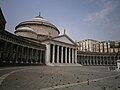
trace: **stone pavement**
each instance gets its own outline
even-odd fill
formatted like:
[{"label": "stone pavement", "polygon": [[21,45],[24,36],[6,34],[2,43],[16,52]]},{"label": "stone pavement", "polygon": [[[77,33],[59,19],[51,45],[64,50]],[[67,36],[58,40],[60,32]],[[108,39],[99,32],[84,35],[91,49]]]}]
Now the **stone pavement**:
[{"label": "stone pavement", "polygon": [[120,72],[114,71],[109,71],[107,66],[91,66],[73,67],[58,67],[40,66],[29,66],[25,67],[16,67],[4,68],[0,69],[0,90],[120,90]]}]

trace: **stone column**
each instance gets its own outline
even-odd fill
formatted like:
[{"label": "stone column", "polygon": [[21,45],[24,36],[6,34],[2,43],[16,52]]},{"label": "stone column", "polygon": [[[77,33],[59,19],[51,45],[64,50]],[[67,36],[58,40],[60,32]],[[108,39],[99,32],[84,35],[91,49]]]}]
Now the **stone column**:
[{"label": "stone column", "polygon": [[101,65],[105,65],[104,64],[103,56],[100,57],[100,58],[102,62]]},{"label": "stone column", "polygon": [[74,63],[74,49],[72,47],[72,63]]},{"label": "stone column", "polygon": [[13,59],[14,52],[13,49],[13,44],[11,42],[11,49],[10,50],[11,56],[10,63],[14,62],[11,60],[12,59]]},{"label": "stone column", "polygon": [[93,57],[93,65],[95,65],[95,60],[96,62],[95,54]]},{"label": "stone column", "polygon": [[[46,43],[46,59],[45,63],[46,65],[50,63],[50,45],[52,45],[48,43],[47,45]],[[43,63],[41,62],[42,60],[42,51],[40,49],[40,63]]]},{"label": "stone column", "polygon": [[[27,64],[28,62],[26,59],[26,47],[24,47],[24,51],[23,55],[24,53],[24,58]],[[31,58],[31,55],[30,56]]]},{"label": "stone column", "polygon": [[112,65],[112,61],[111,60],[112,56],[110,56],[109,60],[110,64],[108,65]]},{"label": "stone column", "polygon": [[[40,50],[40,64],[42,64],[42,50]],[[48,58],[47,54],[48,55],[46,51],[46,58],[45,64],[49,63],[49,58],[51,57]],[[46,45],[46,47],[47,47],[47,46]],[[49,46],[48,47],[49,49]],[[47,48],[46,49],[47,51]]]},{"label": "stone column", "polygon": [[25,47],[21,46],[21,50],[22,48],[21,53],[22,58],[21,63],[23,63],[24,53],[24,48]]},{"label": "stone column", "polygon": [[18,47],[19,49],[19,47],[16,43],[16,63],[18,63],[18,61],[17,61],[19,57]]},{"label": "stone column", "polygon": [[90,56],[89,63],[89,65],[92,65],[92,61],[91,63],[93,56]]},{"label": "stone column", "polygon": [[59,63],[59,46],[57,46],[57,63]]},{"label": "stone column", "polygon": [[[43,50],[41,50],[41,64],[45,63],[44,62],[43,61]],[[45,62],[46,65],[46,60]],[[46,50],[47,50],[47,49],[46,48]],[[47,53],[47,52],[46,51],[46,53]],[[47,62],[47,64],[48,64],[48,63]]]},{"label": "stone column", "polygon": [[89,65],[90,56],[86,56],[87,65]]},{"label": "stone column", "polygon": [[36,48],[36,52],[35,56],[36,58],[35,59],[37,65],[38,61],[37,63],[38,59],[38,50]]},{"label": "stone column", "polygon": [[7,43],[8,42],[4,41],[3,53],[2,63],[3,62],[7,62],[5,60],[6,52],[5,52],[7,47]]},{"label": "stone column", "polygon": [[[41,50],[38,50],[38,61],[39,61],[39,63],[41,63]],[[46,53],[46,54],[45,53],[46,57],[48,56],[46,54],[48,54]],[[47,63],[45,62],[45,64]],[[47,46],[46,46],[47,47]],[[47,49],[47,48],[46,49]],[[47,58],[46,59],[47,59]]]},{"label": "stone column", "polygon": [[81,65],[83,65],[83,59],[81,54],[80,57]]},{"label": "stone column", "polygon": [[31,63],[33,63],[33,48],[31,48]]},{"label": "stone column", "polygon": [[96,63],[98,66],[98,56],[96,56]]},{"label": "stone column", "polygon": [[75,49],[75,64],[77,64],[77,49]]},{"label": "stone column", "polygon": [[116,65],[116,60],[114,55],[114,65]]},{"label": "stone column", "polygon": [[[29,60],[30,62],[32,60],[32,47],[31,49],[28,47],[26,47],[26,57],[27,63],[29,63],[31,63],[27,61]],[[29,54],[29,58],[28,56]]]},{"label": "stone column", "polygon": [[61,63],[63,63],[63,46],[61,46]]},{"label": "stone column", "polygon": [[65,63],[67,63],[67,47],[65,47]]},{"label": "stone column", "polygon": [[71,49],[69,47],[69,64],[71,61]]},{"label": "stone column", "polygon": [[55,45],[53,45],[53,50],[52,57],[53,55],[52,59],[52,63],[56,62],[55,61]]},{"label": "stone column", "polygon": [[108,56],[106,56],[107,66],[108,64]]},{"label": "stone column", "polygon": [[4,47],[4,51],[8,50],[7,49],[7,43],[8,42],[4,41],[4,45],[5,43]]}]

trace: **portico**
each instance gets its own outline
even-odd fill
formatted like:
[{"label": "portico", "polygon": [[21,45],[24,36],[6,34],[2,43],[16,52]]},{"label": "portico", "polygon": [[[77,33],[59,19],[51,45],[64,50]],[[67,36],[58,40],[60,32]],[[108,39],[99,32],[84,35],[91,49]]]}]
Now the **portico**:
[{"label": "portico", "polygon": [[56,66],[66,64],[68,65],[77,64],[77,50],[75,42],[70,39],[67,35],[63,35],[50,39],[46,40],[41,43],[46,44],[46,65],[51,65]]}]

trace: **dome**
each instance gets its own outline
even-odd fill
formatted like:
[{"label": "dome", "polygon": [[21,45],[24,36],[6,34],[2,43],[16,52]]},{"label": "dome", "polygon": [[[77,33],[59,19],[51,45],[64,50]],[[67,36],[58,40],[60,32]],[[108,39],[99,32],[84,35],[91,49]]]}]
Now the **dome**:
[{"label": "dome", "polygon": [[54,25],[42,17],[40,16],[35,16],[37,17],[27,20],[26,20],[22,22],[15,27],[16,31],[15,32],[19,30],[20,26],[21,27],[31,26],[29,27],[33,29],[32,30],[36,33],[37,33],[38,36],[45,36],[52,35],[50,36],[55,37],[59,35],[60,33],[60,32],[55,25]]},{"label": "dome", "polygon": [[17,30],[15,32],[16,35],[19,36],[26,37],[30,38],[37,39],[37,35],[33,30],[32,28],[25,26],[27,27],[21,27],[17,28]]},{"label": "dome", "polygon": [[33,31],[34,32],[32,28],[28,27],[21,27],[16,30],[20,31],[18,30],[24,30]]}]

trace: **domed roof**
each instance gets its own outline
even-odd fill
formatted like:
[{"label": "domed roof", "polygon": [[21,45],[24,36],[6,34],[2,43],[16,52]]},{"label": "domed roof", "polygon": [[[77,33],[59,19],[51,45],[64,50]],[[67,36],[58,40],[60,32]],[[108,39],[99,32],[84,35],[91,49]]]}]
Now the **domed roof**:
[{"label": "domed roof", "polygon": [[29,27],[21,27],[16,30],[28,30],[33,31],[33,29]]},{"label": "domed roof", "polygon": [[24,26],[26,27],[20,27],[16,30],[18,31],[14,31],[17,32],[23,31],[26,32],[31,32],[36,34],[33,29],[28,26]]},{"label": "domed roof", "polygon": [[54,25],[42,17],[40,16],[35,16],[37,17],[27,20],[26,20],[17,25],[15,28],[16,30],[19,26],[23,25],[36,24],[48,26],[53,28],[57,30],[59,34],[60,32],[55,25]]}]

